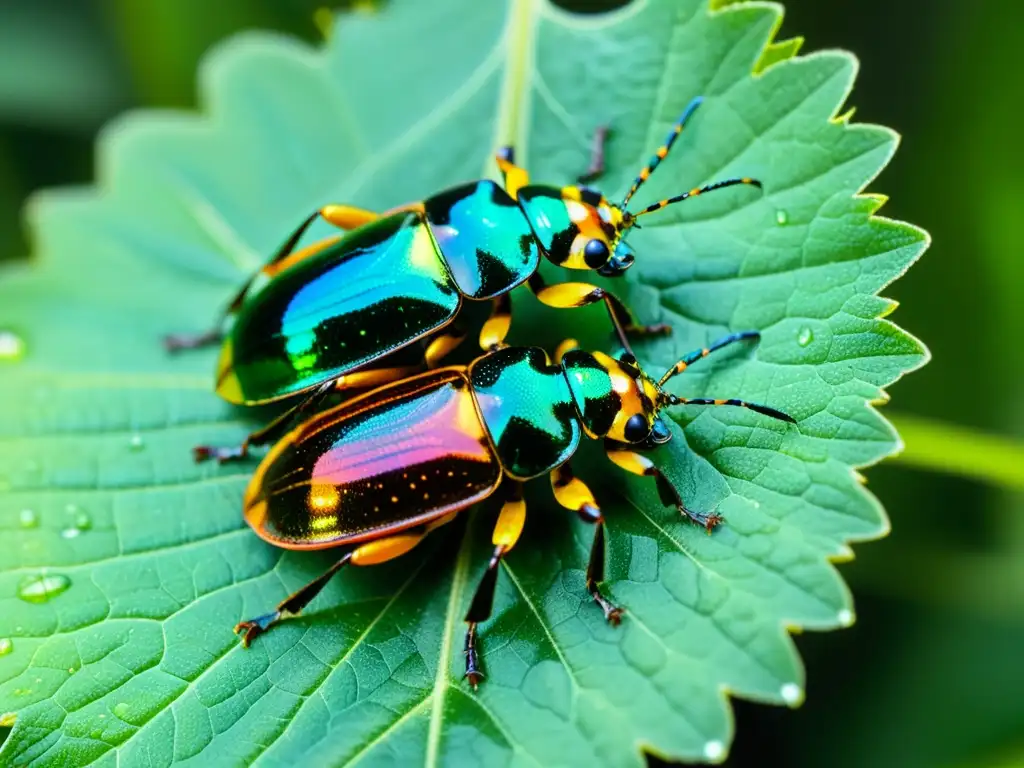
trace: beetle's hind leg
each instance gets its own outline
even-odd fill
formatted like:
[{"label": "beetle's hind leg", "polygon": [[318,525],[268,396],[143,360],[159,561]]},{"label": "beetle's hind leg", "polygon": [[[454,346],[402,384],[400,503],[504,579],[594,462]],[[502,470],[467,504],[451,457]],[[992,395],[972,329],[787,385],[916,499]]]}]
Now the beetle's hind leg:
[{"label": "beetle's hind leg", "polygon": [[222,464],[247,458],[251,447],[267,444],[281,437],[287,428],[295,424],[302,418],[319,408],[331,392],[376,387],[419,373],[424,367],[419,365],[369,369],[354,372],[324,383],[300,402],[277,417],[264,427],[249,434],[240,445],[227,447],[221,446],[200,445],[193,448],[195,462],[201,462],[213,459]]},{"label": "beetle's hind leg", "polygon": [[603,516],[589,488],[580,480],[573,475],[569,463],[567,462],[551,472],[551,483],[556,500],[564,507],[576,512],[581,519],[596,526],[586,576],[586,586],[593,599],[601,608],[607,621],[614,626],[620,623],[624,610],[611,602],[600,592],[599,585],[605,578],[605,525]]},{"label": "beetle's hind leg", "polygon": [[237,624],[234,628],[234,632],[241,635],[243,646],[248,647],[253,639],[283,618],[296,615],[315,598],[323,588],[338,571],[352,560],[354,552],[350,551],[345,554],[324,573],[298,590],[281,602],[273,612]]},{"label": "beetle's hind leg", "polygon": [[280,436],[288,426],[304,414],[317,408],[337,386],[337,381],[333,380],[324,383],[295,406],[281,414],[264,427],[248,435],[240,445],[230,447],[202,445],[193,447],[193,456],[197,463],[213,459],[222,464],[247,458],[250,447],[268,443]]},{"label": "beetle's hind leg", "polygon": [[477,638],[477,625],[491,616],[497,579],[498,567],[503,557],[516,543],[522,531],[525,520],[526,507],[522,497],[522,486],[520,482],[508,481],[507,496],[500,513],[491,538],[495,548],[487,568],[477,588],[466,616],[467,628],[464,647],[466,660],[466,668],[465,677],[475,689],[484,676],[480,668]]},{"label": "beetle's hind leg", "polygon": [[332,204],[323,207],[308,216],[264,265],[246,281],[221,315],[213,328],[195,335],[173,334],[164,337],[163,342],[168,352],[199,348],[216,344],[223,340],[225,324],[242,306],[253,284],[261,274],[271,278],[284,268],[313,255],[336,242],[337,238],[328,238],[296,252],[295,247],[310,225],[320,217],[341,230],[350,230],[370,222],[379,217],[377,213],[350,206]]},{"label": "beetle's hind leg", "polygon": [[385,562],[405,554],[415,547],[431,529],[450,520],[443,518],[431,526],[371,541],[348,552],[320,576],[307,584],[278,604],[276,610],[251,620],[241,622],[234,627],[234,632],[242,636],[243,645],[248,647],[254,638],[282,619],[299,614],[322,590],[330,580],[341,568],[350,563],[357,566],[373,565]]}]

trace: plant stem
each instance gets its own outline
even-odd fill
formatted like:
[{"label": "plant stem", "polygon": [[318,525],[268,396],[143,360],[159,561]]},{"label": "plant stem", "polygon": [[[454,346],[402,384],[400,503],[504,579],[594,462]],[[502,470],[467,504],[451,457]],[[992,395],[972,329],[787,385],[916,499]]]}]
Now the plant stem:
[{"label": "plant stem", "polygon": [[1024,442],[1004,437],[983,433],[970,428],[910,415],[886,413],[906,443],[905,450],[892,460],[911,466],[935,472],[959,475],[1013,490],[1024,490]]}]

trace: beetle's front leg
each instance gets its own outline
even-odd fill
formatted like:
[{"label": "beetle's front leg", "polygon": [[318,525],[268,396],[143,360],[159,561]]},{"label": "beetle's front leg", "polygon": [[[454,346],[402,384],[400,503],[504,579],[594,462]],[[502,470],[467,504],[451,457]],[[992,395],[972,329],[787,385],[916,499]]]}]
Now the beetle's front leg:
[{"label": "beetle's front leg", "polygon": [[666,335],[671,333],[671,326],[665,324],[641,325],[637,324],[631,313],[617,297],[599,286],[582,282],[557,283],[548,285],[538,271],[533,274],[527,282],[529,288],[542,303],[555,308],[570,308],[586,306],[598,302],[604,302],[614,330],[622,346],[627,353],[634,354],[628,338],[655,335]]},{"label": "beetle's front leg", "polygon": [[648,457],[636,451],[634,446],[609,439],[605,439],[605,448],[608,458],[618,466],[635,475],[654,478],[661,502],[667,506],[673,506],[683,515],[710,533],[723,519],[719,514],[695,512],[686,506],[679,491],[655,465]]},{"label": "beetle's front leg", "polygon": [[605,173],[605,149],[610,129],[608,125],[600,125],[595,129],[592,142],[590,163],[586,171],[576,178],[582,185],[596,180]]},{"label": "beetle's front leg", "polygon": [[518,192],[521,188],[529,183],[529,173],[523,168],[515,164],[513,146],[504,146],[496,154],[496,161],[503,178],[506,191],[513,199],[517,199]]}]

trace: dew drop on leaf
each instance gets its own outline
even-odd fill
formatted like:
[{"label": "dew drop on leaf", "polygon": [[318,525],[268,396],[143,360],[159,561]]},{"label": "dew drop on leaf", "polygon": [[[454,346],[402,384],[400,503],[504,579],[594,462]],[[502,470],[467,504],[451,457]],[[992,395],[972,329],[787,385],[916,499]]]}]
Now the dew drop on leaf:
[{"label": "dew drop on leaf", "polygon": [[70,526],[79,531],[84,531],[92,528],[92,520],[89,514],[76,504],[70,503],[65,506],[65,512],[71,519]]},{"label": "dew drop on leaf", "polygon": [[725,756],[725,747],[722,741],[715,740],[707,742],[704,747],[704,757],[710,761],[719,761]]},{"label": "dew drop on leaf", "polygon": [[39,523],[39,518],[37,513],[31,509],[27,508],[21,510],[19,514],[19,523],[22,528],[28,529],[37,527]]},{"label": "dew drop on leaf", "polygon": [[813,331],[808,327],[804,327],[800,329],[797,340],[800,346],[805,347],[809,345],[814,339]]},{"label": "dew drop on leaf", "polygon": [[74,527],[69,527],[61,531],[62,538],[67,539],[72,539],[77,537],[83,532],[79,529]]},{"label": "dew drop on leaf", "polygon": [[6,330],[0,331],[0,362],[12,362],[20,360],[24,355],[25,349],[25,345],[23,340],[13,332]]},{"label": "dew drop on leaf", "polygon": [[131,436],[129,443],[129,448],[133,451],[141,451],[144,447],[144,439],[140,434],[136,433]]},{"label": "dew drop on leaf", "polygon": [[119,718],[123,720],[128,713],[130,708],[127,702],[120,702],[114,706],[113,710],[113,714]]},{"label": "dew drop on leaf", "polygon": [[47,574],[43,573],[24,577],[19,583],[17,589],[17,596],[23,601],[33,603],[45,603],[67,590],[71,585],[71,580],[66,576],[59,574]]},{"label": "dew drop on leaf", "polygon": [[14,647],[13,642],[10,638],[0,638],[0,656],[4,656],[10,654],[13,650]]},{"label": "dew drop on leaf", "polygon": [[783,226],[787,224],[789,220],[788,212],[782,209],[776,210],[776,221],[778,225]]},{"label": "dew drop on leaf", "polygon": [[794,707],[802,703],[804,696],[802,688],[795,683],[785,683],[780,690],[780,695],[787,705]]}]

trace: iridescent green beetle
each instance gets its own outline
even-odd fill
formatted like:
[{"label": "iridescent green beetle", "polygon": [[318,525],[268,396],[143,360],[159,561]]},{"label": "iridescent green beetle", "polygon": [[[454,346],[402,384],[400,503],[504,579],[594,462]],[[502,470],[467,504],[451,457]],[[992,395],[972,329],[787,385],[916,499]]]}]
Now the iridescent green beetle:
[{"label": "iridescent green beetle", "polygon": [[556,501],[595,526],[585,586],[610,623],[617,624],[623,612],[598,590],[604,578],[604,520],[599,503],[583,481],[573,476],[569,463],[583,436],[604,440],[608,458],[626,471],[655,479],[662,502],[710,531],[722,518],[689,510],[678,491],[643,452],[669,441],[671,433],[659,416],[664,407],[683,405],[733,405],[793,424],[795,419],[775,408],[734,399],[686,399],[665,391],[666,382],[696,361],[731,343],[758,338],[757,332],[741,332],[687,355],[656,381],[643,372],[629,353],[617,359],[598,352],[582,352],[571,340],[558,347],[553,364],[540,348],[506,347],[481,356],[468,366],[445,367],[389,384],[312,417],[284,436],[263,459],[244,494],[244,518],[260,537],[278,547],[297,550],[343,547],[343,555],[323,574],[281,602],[274,611],[235,626],[245,645],[281,619],[299,613],[344,565],[369,566],[401,556],[417,545],[428,532],[452,520],[459,512],[498,492],[504,501],[491,540],[496,549],[466,614],[466,676],[475,687],[481,676],[476,627],[490,616],[500,561],[518,541],[525,519],[522,483],[549,474]]},{"label": "iridescent green beetle", "polygon": [[[622,303],[603,288],[583,281],[546,285],[538,272],[541,255],[558,266],[617,277],[632,265],[635,256],[623,239],[638,217],[711,190],[741,184],[761,187],[753,178],[734,178],[697,188],[632,213],[625,206],[665,156],[702,100],[692,100],[664,143],[639,174],[622,203],[616,205],[586,186],[530,185],[526,171],[515,165],[510,147],[497,155],[505,188],[490,180],[476,180],[382,214],[343,205],[328,205],[310,215],[260,272],[242,287],[216,330],[194,337],[168,337],[168,348],[179,349],[224,340],[217,372],[217,392],[230,403],[252,405],[305,395],[296,407],[231,451],[196,450],[197,459],[243,457],[250,445],[268,441],[299,412],[313,409],[330,391],[378,385],[436,365],[465,334],[456,320],[464,300],[493,302],[492,313],[479,334],[483,350],[500,347],[511,325],[510,290],[524,283],[547,305],[563,308],[604,302],[622,347],[630,351],[629,335],[668,332],[667,325],[639,326]],[[307,227],[320,217],[348,233],[294,250]],[[603,170],[603,152],[598,142],[590,176]],[[270,280],[250,297],[252,283],[262,275]],[[235,321],[225,336],[220,329],[231,315]]]}]

